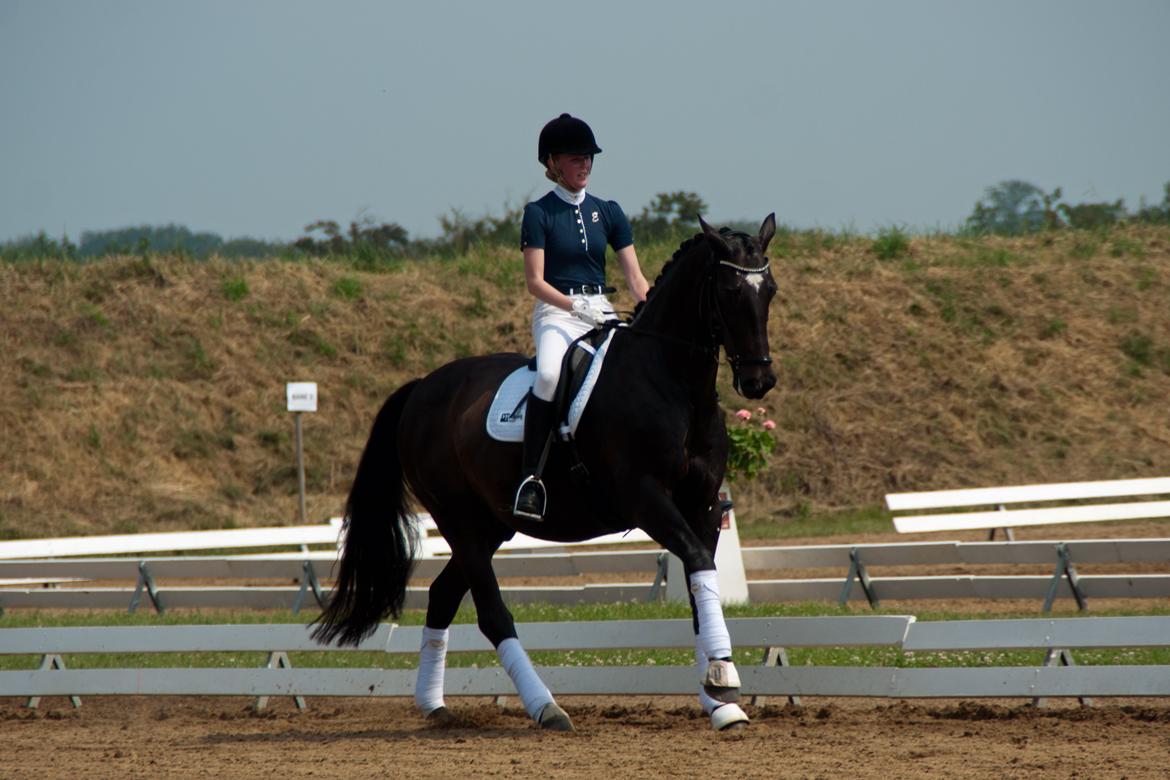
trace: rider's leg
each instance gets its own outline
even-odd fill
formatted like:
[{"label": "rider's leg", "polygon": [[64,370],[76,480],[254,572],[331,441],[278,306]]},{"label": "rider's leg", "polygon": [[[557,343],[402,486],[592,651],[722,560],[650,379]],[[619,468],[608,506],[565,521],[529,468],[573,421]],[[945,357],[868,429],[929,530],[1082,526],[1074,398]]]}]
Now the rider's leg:
[{"label": "rider's leg", "polygon": [[538,303],[533,315],[533,335],[537,350],[537,375],[526,407],[521,481],[516,494],[513,511],[513,516],[542,521],[547,501],[545,487],[536,474],[539,463],[555,424],[555,410],[553,401],[564,355],[573,340],[588,330],[588,326],[565,311],[545,303]]},{"label": "rider's leg", "polygon": [[537,473],[555,423],[555,405],[550,401],[543,400],[531,394],[526,402],[522,456],[521,482],[516,494],[513,512],[513,516],[542,521],[547,505],[547,496],[544,486]]}]

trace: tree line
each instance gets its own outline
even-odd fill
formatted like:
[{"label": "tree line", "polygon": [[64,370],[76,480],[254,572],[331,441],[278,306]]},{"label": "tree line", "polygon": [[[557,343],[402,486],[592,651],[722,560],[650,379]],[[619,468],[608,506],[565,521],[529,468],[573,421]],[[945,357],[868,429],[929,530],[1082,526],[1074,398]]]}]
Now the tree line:
[{"label": "tree line", "polygon": [[[66,235],[56,240],[45,233],[0,244],[0,259],[11,260],[45,258],[84,260],[116,255],[172,254],[201,260],[215,255],[223,258],[266,257],[343,256],[363,265],[404,258],[462,255],[475,245],[485,244],[518,246],[523,206],[505,207],[502,213],[472,217],[455,208],[439,218],[441,232],[437,238],[412,238],[404,227],[394,222],[380,222],[364,213],[345,226],[334,220],[324,219],[305,225],[302,236],[290,242],[272,242],[251,238],[224,239],[212,232],[195,232],[181,225],[152,226],[147,225],[108,230],[83,232],[77,244]],[[695,214],[707,212],[707,204],[696,193],[680,192],[660,193],[630,220],[639,241],[657,241],[690,235],[695,229]]]},{"label": "tree line", "polygon": [[1122,198],[1111,202],[1089,202],[1073,204],[1065,201],[1060,186],[1049,192],[1029,182],[1018,180],[1006,180],[988,188],[983,198],[977,202],[965,225],[966,231],[978,234],[1019,235],[1047,230],[1066,229],[1095,229],[1126,222],[1157,224],[1170,224],[1170,181],[1164,185],[1164,197],[1160,204],[1150,205],[1143,203],[1133,212],[1128,211]]},{"label": "tree line", "polygon": [[[345,226],[335,220],[321,219],[304,226],[303,235],[291,242],[271,242],[249,237],[226,239],[212,232],[195,232],[181,225],[125,227],[119,229],[83,232],[77,244],[66,235],[57,240],[44,233],[0,244],[0,260],[51,258],[83,260],[113,255],[168,254],[203,259],[213,256],[228,258],[343,256],[365,266],[389,260],[460,255],[479,244],[518,246],[523,206],[508,206],[500,213],[472,217],[455,208],[439,218],[441,232],[437,238],[412,238],[404,227],[394,222],[380,222],[364,213]],[[1165,184],[1163,201],[1155,206],[1142,203],[1136,211],[1128,211],[1122,199],[1111,202],[1068,203],[1059,187],[1049,192],[1023,180],[1007,180],[987,188],[960,230],[969,234],[1020,235],[1044,230],[1099,228],[1125,222],[1170,224],[1170,181]],[[659,193],[630,220],[639,243],[680,241],[696,231],[695,215],[707,213],[708,205],[696,192],[679,191]],[[754,231],[753,223],[732,220],[731,226]]]}]

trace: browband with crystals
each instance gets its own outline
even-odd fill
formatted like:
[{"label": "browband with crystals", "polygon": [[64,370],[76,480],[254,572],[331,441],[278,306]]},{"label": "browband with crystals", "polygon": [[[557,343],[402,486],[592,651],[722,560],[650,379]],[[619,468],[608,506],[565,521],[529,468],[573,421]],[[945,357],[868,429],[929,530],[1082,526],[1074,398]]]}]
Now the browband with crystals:
[{"label": "browband with crystals", "polygon": [[770,266],[770,261],[766,263],[762,266],[757,268],[749,268],[737,265],[728,261],[718,261],[719,265],[727,266],[741,273],[761,273],[767,270]]}]

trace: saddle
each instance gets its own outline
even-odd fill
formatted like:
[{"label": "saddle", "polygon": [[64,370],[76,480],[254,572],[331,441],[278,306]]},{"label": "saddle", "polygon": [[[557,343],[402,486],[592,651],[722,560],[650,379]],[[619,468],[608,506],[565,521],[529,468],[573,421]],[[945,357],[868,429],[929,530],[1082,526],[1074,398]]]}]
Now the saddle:
[{"label": "saddle", "polygon": [[[556,393],[553,400],[557,419],[556,432],[562,441],[571,441],[600,372],[613,332],[612,327],[589,332],[573,341],[563,357]],[[524,414],[528,397],[535,380],[536,361],[534,357],[507,376],[498,389],[489,409],[486,422],[487,432],[494,439],[507,442],[522,442]]]}]

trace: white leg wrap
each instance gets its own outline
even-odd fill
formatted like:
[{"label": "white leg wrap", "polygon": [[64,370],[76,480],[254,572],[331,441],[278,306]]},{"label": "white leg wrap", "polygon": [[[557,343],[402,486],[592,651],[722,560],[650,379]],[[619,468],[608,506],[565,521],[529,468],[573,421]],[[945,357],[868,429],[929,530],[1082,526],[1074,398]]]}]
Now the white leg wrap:
[{"label": "white leg wrap", "polygon": [[699,638],[700,646],[708,659],[730,658],[732,653],[731,639],[724,618],[720,601],[717,574],[714,569],[692,572],[689,579],[691,592],[693,595],[699,627]]},{"label": "white leg wrap", "polygon": [[445,629],[435,629],[424,627],[422,633],[422,641],[420,651],[420,657],[414,696],[416,705],[426,715],[444,705],[443,686],[449,631]]},{"label": "white leg wrap", "polygon": [[504,668],[513,682],[528,714],[535,720],[546,705],[554,701],[550,692],[540,679],[524,649],[516,638],[508,638],[501,642],[497,648],[497,653]]}]

